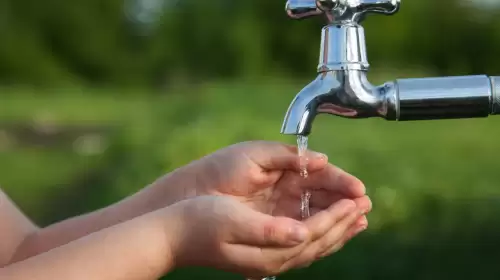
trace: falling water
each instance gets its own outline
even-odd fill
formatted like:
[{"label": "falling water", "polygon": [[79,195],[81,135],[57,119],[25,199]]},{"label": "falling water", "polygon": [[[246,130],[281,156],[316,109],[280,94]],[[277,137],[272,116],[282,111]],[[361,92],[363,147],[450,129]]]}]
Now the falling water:
[{"label": "falling water", "polygon": [[[308,162],[308,158],[306,157],[306,153],[308,145],[308,137],[299,135],[297,137],[298,152],[300,163],[299,162],[300,168],[300,176],[307,180],[308,174],[307,168]],[[306,190],[301,194],[301,199],[300,210],[302,219],[307,219],[310,215],[309,208],[310,210],[309,204],[309,200],[311,195],[310,191]],[[276,280],[276,276],[271,276],[261,279],[263,280]]]},{"label": "falling water", "polygon": [[[307,167],[308,163],[308,158],[306,157],[306,153],[308,145],[308,137],[306,136],[298,135],[297,138],[298,151],[300,162],[300,175],[305,179],[307,179],[308,175]],[[301,194],[301,206],[300,204],[301,218],[306,220],[310,216],[309,209],[309,201],[311,194],[307,189]]]},{"label": "falling water", "polygon": [[305,154],[306,154],[307,149],[308,145],[308,137],[306,136],[298,135],[297,138],[298,153],[300,161],[300,175],[305,178],[307,178],[308,174],[307,169],[308,159]]}]

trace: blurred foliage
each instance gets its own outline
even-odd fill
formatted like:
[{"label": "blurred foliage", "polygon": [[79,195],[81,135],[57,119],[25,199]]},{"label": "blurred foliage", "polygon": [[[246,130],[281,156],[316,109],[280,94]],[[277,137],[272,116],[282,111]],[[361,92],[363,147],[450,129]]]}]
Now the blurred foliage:
[{"label": "blurred foliage", "polygon": [[[262,139],[295,143],[295,139],[278,134],[284,113],[294,94],[315,75],[322,19],[292,21],[283,13],[284,1],[255,0],[251,1],[176,1],[143,23],[133,20],[130,1],[99,0],[0,0],[0,186],[41,226],[105,206],[131,194],[163,174],[209,153],[239,141]],[[499,135],[497,118],[397,123],[375,119],[355,121],[322,116],[317,119],[310,141],[311,148],[328,154],[332,162],[363,180],[374,203],[369,230],[351,242],[339,253],[305,269],[288,273],[279,279],[470,279],[497,279],[500,269],[497,264],[500,245],[500,193],[496,151]],[[403,0],[401,11],[395,16],[370,16],[365,23],[369,60],[372,65],[370,80],[376,84],[397,78],[435,75],[500,74],[500,58],[496,53],[500,46],[500,9],[472,6],[471,1],[447,0]],[[242,279],[236,276],[204,269],[186,269],[172,274],[169,279]]]},{"label": "blurred foliage", "polygon": [[[152,13],[149,21],[142,23],[136,20],[142,11],[132,4],[136,0],[76,0],[71,2],[58,0],[4,0],[0,2],[2,14],[0,25],[0,81],[7,83],[25,83],[41,85],[56,85],[69,82],[96,84],[164,86],[183,78],[195,83],[207,78],[230,78],[253,75],[262,76],[283,72],[284,76],[302,77],[314,73],[317,62],[321,27],[324,22],[322,18],[294,21],[288,18],[284,11],[284,1],[255,0],[251,1],[234,1],[224,0],[206,1],[184,0],[163,7],[163,12]],[[500,46],[500,10],[473,5],[472,1],[450,0],[423,0],[415,1],[403,0],[400,12],[394,16],[372,15],[365,22],[369,58],[373,67],[420,67],[440,75],[500,72],[500,64],[491,62]]]}]

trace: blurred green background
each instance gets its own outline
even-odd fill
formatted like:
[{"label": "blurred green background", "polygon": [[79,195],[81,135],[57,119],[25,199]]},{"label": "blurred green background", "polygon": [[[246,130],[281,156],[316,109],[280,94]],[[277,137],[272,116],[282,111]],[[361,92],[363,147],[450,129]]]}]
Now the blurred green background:
[{"label": "blurred green background", "polygon": [[[280,135],[280,126],[286,110],[294,95],[315,76],[322,19],[295,21],[286,18],[283,0],[230,1],[167,0],[0,0],[0,184],[28,215],[42,226],[111,204],[138,190],[166,172],[233,143],[258,139],[295,143],[294,137]],[[349,120],[320,115],[310,138],[310,148],[327,154],[332,162],[364,180],[374,204],[369,230],[351,242],[339,253],[307,268],[284,274],[280,279],[498,279],[500,272],[500,177],[497,150],[500,137],[500,118],[396,123],[377,119]],[[371,81],[376,84],[396,78],[480,74],[500,75],[500,6],[494,1],[436,0],[403,0],[400,12],[392,17],[372,16],[365,22]],[[175,272],[166,279],[242,279],[238,276],[210,270],[190,268]]]}]

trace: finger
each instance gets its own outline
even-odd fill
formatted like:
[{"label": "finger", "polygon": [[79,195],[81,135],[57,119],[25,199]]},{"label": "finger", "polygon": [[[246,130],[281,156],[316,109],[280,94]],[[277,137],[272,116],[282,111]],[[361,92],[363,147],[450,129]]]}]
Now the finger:
[{"label": "finger", "polygon": [[329,163],[326,167],[314,173],[312,173],[308,180],[304,180],[300,187],[307,189],[319,189],[327,191],[331,193],[339,193],[344,195],[349,198],[357,198],[366,195],[366,189],[363,183],[356,177]]},{"label": "finger", "polygon": [[367,216],[362,216],[351,228],[346,235],[344,242],[345,243],[346,243],[351,240],[356,236],[367,229],[368,227],[368,221],[366,217]]},{"label": "finger", "polygon": [[343,238],[349,229],[363,213],[356,211],[351,213],[331,228],[325,236],[315,241],[310,245],[296,258],[290,261],[294,267],[306,265],[313,262],[323,255],[327,251],[332,248],[339,250],[343,245]]},{"label": "finger", "polygon": [[365,214],[369,213],[372,209],[372,203],[371,199],[367,196],[365,196],[355,199],[354,200],[356,204],[358,209],[362,210]]},{"label": "finger", "polygon": [[346,234],[345,234],[343,243],[346,243],[352,239],[361,232],[367,229],[368,227],[368,220],[365,214],[364,216],[359,217],[357,221],[350,227]]},{"label": "finger", "polygon": [[324,209],[312,207],[310,209],[310,216],[313,216],[322,211],[324,211]]},{"label": "finger", "polygon": [[232,235],[230,239],[230,243],[237,244],[243,244],[262,247],[265,246],[292,247],[304,242],[309,238],[309,232],[307,227],[302,223],[293,219],[285,217],[273,217],[249,208],[245,211],[239,211],[238,215],[235,219],[234,224],[234,230],[232,230]]},{"label": "finger", "polygon": [[[230,261],[230,267],[236,267],[238,268],[236,272],[244,275],[251,279],[262,279],[267,276],[272,275],[277,275],[288,270],[285,265],[292,259],[298,256],[303,250],[307,243],[300,244],[302,245],[289,248],[279,248],[259,247],[237,244],[224,244],[221,250],[225,251]],[[225,270],[229,270],[223,267],[216,267]]]},{"label": "finger", "polygon": [[333,245],[327,250],[320,255],[320,258],[323,258],[333,254],[339,251],[345,244],[351,240],[356,236],[367,229],[368,225],[368,224],[367,220],[365,216],[363,216],[357,220],[349,229],[346,234],[343,240],[343,241]]},{"label": "finger", "polygon": [[311,240],[315,240],[323,236],[330,231],[330,229],[334,226],[345,217],[353,212],[356,208],[356,205],[353,200],[343,199],[334,204],[327,209],[319,212],[313,216],[309,218],[304,222],[309,229],[311,236]]},{"label": "finger", "polygon": [[366,216],[364,215],[359,218],[358,219],[349,229],[346,234],[345,234],[343,243],[346,243],[352,239],[361,232],[367,229],[368,227],[368,221]]},{"label": "finger", "polygon": [[[328,191],[324,190],[313,190],[311,192],[310,203],[311,207],[314,207],[323,209],[327,208],[337,201],[344,199],[350,199],[343,194],[339,193],[332,193]],[[353,199],[359,209],[366,210],[367,212],[371,211],[372,205],[370,198],[367,196],[363,196],[358,198]]]},{"label": "finger", "polygon": [[364,226],[368,227],[368,220],[366,216],[367,215],[364,215],[362,216],[356,221],[355,226],[359,227]]},{"label": "finger", "polygon": [[366,230],[368,226],[368,222],[367,221],[366,216],[360,216],[349,228],[343,236],[341,241],[335,243],[329,248],[323,252],[314,260],[308,259],[299,264],[299,267],[307,267],[314,261],[331,255],[341,250],[345,245],[349,241],[357,235],[362,232]]},{"label": "finger", "polygon": [[[356,232],[358,228],[365,228],[365,230],[368,226],[368,221],[366,216],[364,215],[363,215],[354,223],[348,231],[345,236],[345,240],[346,242],[353,238],[353,237],[359,233],[356,233]],[[311,208],[310,212],[312,217],[312,215],[314,215],[323,210],[321,210],[317,208]]]},{"label": "finger", "polygon": [[351,227],[355,225],[357,220],[363,215],[361,212],[353,212],[334,227],[321,239],[317,241],[311,246],[310,250],[313,251],[316,257],[320,256],[329,249],[337,245],[340,249],[344,244],[345,238],[351,228]]},{"label": "finger", "polygon": [[[276,142],[260,142],[254,143],[255,147],[250,150],[247,155],[256,163],[263,168],[267,170],[292,170],[298,172],[300,171],[300,159],[297,151],[297,147]],[[311,172],[324,168],[327,164],[328,160],[326,155],[308,150],[305,156],[308,160],[307,170]]]}]

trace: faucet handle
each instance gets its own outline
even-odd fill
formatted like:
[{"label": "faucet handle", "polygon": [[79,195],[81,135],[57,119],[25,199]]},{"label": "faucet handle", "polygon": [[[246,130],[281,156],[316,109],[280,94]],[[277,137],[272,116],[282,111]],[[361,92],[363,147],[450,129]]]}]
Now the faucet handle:
[{"label": "faucet handle", "polygon": [[288,16],[294,19],[301,19],[319,15],[327,13],[332,11],[338,7],[342,1],[347,1],[345,0],[288,0],[286,4],[286,9]]},{"label": "faucet handle", "polygon": [[316,0],[287,0],[285,8],[288,16],[294,19],[301,19],[320,15],[324,12],[319,9],[318,5]]},{"label": "faucet handle", "polygon": [[399,9],[401,0],[346,0],[340,1],[344,2],[347,8],[352,10],[353,13],[365,14],[370,13],[378,13],[390,15],[395,14]]},{"label": "faucet handle", "polygon": [[323,14],[329,14],[339,21],[349,21],[360,22],[367,13],[377,13],[389,15],[396,13],[399,9],[401,0],[288,0],[286,4],[286,9],[288,16],[294,19],[301,19],[315,16]]}]

